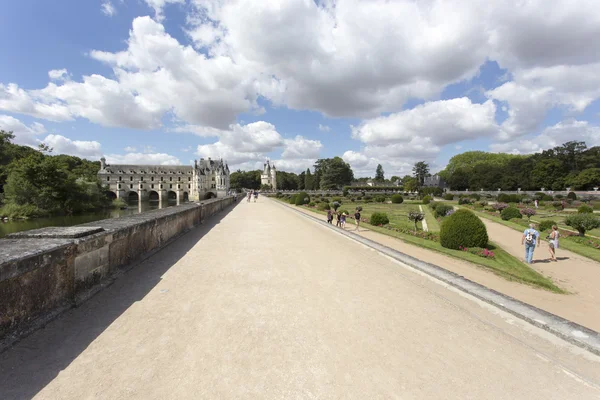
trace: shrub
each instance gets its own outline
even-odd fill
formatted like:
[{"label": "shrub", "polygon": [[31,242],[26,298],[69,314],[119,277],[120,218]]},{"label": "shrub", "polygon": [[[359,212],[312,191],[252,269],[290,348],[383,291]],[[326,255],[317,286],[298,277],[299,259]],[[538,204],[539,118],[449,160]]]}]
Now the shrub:
[{"label": "shrub", "polygon": [[524,198],[523,200],[522,198],[522,203],[526,204],[530,204],[532,203],[532,199],[528,198]]},{"label": "shrub", "polygon": [[343,189],[343,192],[342,193],[344,197],[347,197],[349,192],[348,191],[347,189]]},{"label": "shrub", "polygon": [[434,211],[435,211],[437,206],[442,203],[435,201],[431,201],[429,204],[430,209]]},{"label": "shrub", "polygon": [[574,214],[570,215],[565,218],[565,224],[575,229],[579,232],[579,236],[585,236],[586,231],[600,227],[600,219],[596,217],[592,214],[586,213],[581,214]]},{"label": "shrub", "polygon": [[587,213],[593,213],[593,208],[587,205],[581,205],[578,209],[578,213],[582,214]]},{"label": "shrub", "polygon": [[455,209],[452,205],[441,203],[437,205],[435,209],[435,213],[434,213],[436,217],[445,217],[448,213],[450,211]]},{"label": "shrub", "polygon": [[475,200],[475,201],[479,201],[481,198],[482,197],[478,194],[476,193],[472,193],[474,194],[471,194],[471,198]]},{"label": "shrub", "polygon": [[341,204],[342,204],[342,199],[339,197],[333,197],[332,200],[333,202],[337,202]]},{"label": "shrub", "polygon": [[376,198],[375,196],[375,201],[380,203],[384,203],[386,200],[385,196],[377,196]]},{"label": "shrub", "polygon": [[493,209],[500,212],[507,208],[508,206],[508,204],[506,203],[496,203],[492,205]]},{"label": "shrub", "polygon": [[391,198],[392,203],[396,204],[400,204],[403,203],[404,199],[402,195],[398,194],[393,194]]},{"label": "shrub", "polygon": [[533,209],[529,208],[525,208],[520,210],[520,214],[526,216],[527,216],[529,222],[531,216],[534,216],[536,213],[537,212]]},{"label": "shrub", "polygon": [[593,204],[593,210],[600,210],[600,202],[597,202]]},{"label": "shrub", "polygon": [[419,229],[418,228],[417,224],[418,222],[423,220],[425,216],[424,214],[416,211],[410,211],[408,214],[408,219],[414,222],[415,230],[415,231]]},{"label": "shrub", "polygon": [[514,218],[522,218],[522,216],[518,208],[514,207],[508,207],[501,211],[501,218],[506,221],[507,221]]},{"label": "shrub", "polygon": [[311,207],[314,207],[316,205],[315,202],[310,202],[307,204]]},{"label": "shrub", "polygon": [[335,201],[331,204],[331,205],[333,209],[337,211],[337,209],[342,205],[339,202]]},{"label": "shrub", "polygon": [[365,197],[364,195],[364,199],[367,203],[368,202],[372,200],[372,196],[370,195],[366,195]]},{"label": "shrub", "polygon": [[330,210],[330,205],[328,203],[322,202],[318,204],[318,210],[322,211],[326,211]]},{"label": "shrub", "polygon": [[422,201],[422,204],[426,204],[425,205],[430,203],[432,199],[431,196],[428,195],[424,197]]},{"label": "shrub", "polygon": [[473,203],[473,200],[469,198],[461,198],[458,200],[458,204],[461,205],[469,205]]},{"label": "shrub", "polygon": [[389,224],[389,220],[388,215],[384,213],[376,212],[371,215],[370,220],[370,224],[376,226]]},{"label": "shrub", "polygon": [[556,225],[556,222],[552,220],[544,220],[539,224],[538,229],[541,232],[547,231],[547,230],[551,229],[553,225]]},{"label": "shrub", "polygon": [[289,203],[292,204],[296,204],[296,199],[297,195],[295,194],[294,194],[289,197]]},{"label": "shrub", "polygon": [[552,202],[552,205],[554,209],[558,209],[562,207],[562,202],[560,201],[556,201]]},{"label": "shrub", "polygon": [[485,207],[488,206],[488,202],[486,201],[479,201],[479,203],[478,203],[481,207]]},{"label": "shrub", "polygon": [[554,197],[556,199],[561,200],[565,197],[561,194],[556,194]]},{"label": "shrub", "polygon": [[442,222],[440,234],[440,241],[442,246],[446,248],[459,250],[462,247],[475,247],[486,248],[488,241],[488,237],[486,228],[482,221],[474,214],[470,211],[465,209],[460,209],[448,217]]},{"label": "shrub", "polygon": [[280,198],[284,195],[280,192],[277,192],[276,194],[276,198]]},{"label": "shrub", "polygon": [[520,195],[514,194],[510,194],[500,193],[497,198],[499,202],[508,203],[518,203],[520,202],[522,197]]},{"label": "shrub", "polygon": [[114,199],[111,204],[111,207],[114,208],[118,208],[120,209],[127,208],[128,204],[127,203],[124,199],[120,198],[118,199]]},{"label": "shrub", "polygon": [[310,202],[310,198],[308,194],[305,192],[301,192],[297,194],[295,198],[295,205],[301,206],[302,205],[307,204]]},{"label": "shrub", "polygon": [[357,201],[360,201],[364,198],[362,196],[358,196],[356,197]]},{"label": "shrub", "polygon": [[567,194],[567,198],[568,198],[572,200],[576,200],[577,198],[576,193],[574,192],[570,192]]},{"label": "shrub", "polygon": [[450,201],[454,199],[454,195],[449,193],[445,194],[444,194],[443,198],[445,199],[443,200],[447,200]]}]

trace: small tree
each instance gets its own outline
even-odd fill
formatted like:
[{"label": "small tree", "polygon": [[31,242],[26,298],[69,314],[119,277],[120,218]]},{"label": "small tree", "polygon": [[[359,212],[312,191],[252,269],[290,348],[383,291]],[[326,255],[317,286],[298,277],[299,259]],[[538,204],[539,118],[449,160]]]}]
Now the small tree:
[{"label": "small tree", "polygon": [[424,214],[416,211],[410,211],[408,214],[408,219],[413,222],[415,227],[415,231],[419,229],[418,228],[417,223],[423,220],[425,216]]},{"label": "small tree", "polygon": [[536,215],[536,211],[533,209],[529,208],[525,208],[520,210],[521,215],[527,216],[528,220],[529,222],[531,217],[532,216]]},{"label": "small tree", "polygon": [[340,206],[341,205],[340,202],[336,201],[334,201],[331,205],[334,210],[337,211],[337,210]]},{"label": "small tree", "polygon": [[592,214],[586,213],[580,214],[574,214],[570,215],[565,218],[565,224],[575,229],[579,232],[579,236],[584,237],[586,231],[600,227],[600,220]]},{"label": "small tree", "polygon": [[508,207],[508,204],[506,203],[496,203],[491,206],[495,209],[494,210],[501,212]]}]

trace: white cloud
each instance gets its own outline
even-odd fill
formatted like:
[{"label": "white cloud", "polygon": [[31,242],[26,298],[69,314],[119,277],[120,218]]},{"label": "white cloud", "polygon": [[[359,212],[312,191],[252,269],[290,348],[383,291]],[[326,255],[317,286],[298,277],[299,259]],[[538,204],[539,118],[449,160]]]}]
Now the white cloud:
[{"label": "white cloud", "polygon": [[15,144],[32,146],[36,148],[39,143],[38,137],[46,132],[45,126],[37,122],[35,122],[28,126],[23,123],[19,120],[11,116],[5,115],[0,115],[0,130],[8,131],[8,132],[12,131],[15,136],[14,141]]},{"label": "white cloud", "polygon": [[145,165],[181,165],[180,161],[177,157],[163,153],[128,153],[123,155],[117,154],[109,154],[105,155],[108,164],[122,164]]},{"label": "white cloud", "polygon": [[525,154],[538,152],[561,145],[569,141],[584,141],[589,147],[600,146],[600,126],[592,125],[588,121],[568,120],[549,127],[545,128],[540,135],[528,139],[524,139],[503,143],[498,143],[490,145],[490,150],[494,152],[506,152],[516,154]]},{"label": "white cloud", "polygon": [[355,177],[374,177],[377,165],[381,164],[384,170],[385,177],[389,179],[392,176],[403,176],[408,174],[412,174],[412,166],[418,159],[406,158],[399,159],[394,157],[388,157],[383,155],[367,156],[364,152],[346,151],[342,157],[352,167]]},{"label": "white cloud", "polygon": [[106,15],[110,17],[112,17],[116,12],[116,10],[110,0],[106,0],[102,3],[101,8],[102,12]]},{"label": "white cloud", "polygon": [[102,156],[101,145],[98,141],[86,141],[72,140],[61,135],[51,134],[41,141],[53,149],[52,154],[66,154],[76,156],[81,158],[98,159]]},{"label": "white cloud", "polygon": [[303,159],[286,159],[272,160],[271,162],[275,165],[278,170],[289,172],[300,173],[310,168],[311,172],[316,161],[316,158],[307,158]]},{"label": "white cloud", "polygon": [[320,131],[324,132],[328,132],[332,129],[329,126],[320,124],[319,125],[318,127]]},{"label": "white cloud", "polygon": [[293,139],[287,139],[284,141],[285,145],[285,148],[281,156],[284,159],[315,159],[319,157],[320,150],[322,146],[321,142],[316,140],[308,140],[303,137],[298,135]]},{"label": "white cloud", "polygon": [[69,76],[67,69],[61,69],[57,70],[50,70],[48,73],[49,78],[52,80],[61,81],[66,80],[70,77]]},{"label": "white cloud", "polygon": [[136,152],[137,150],[137,148],[132,146],[128,146],[124,148],[124,151],[129,152]]},{"label": "white cloud", "polygon": [[28,92],[18,86],[17,84],[11,83],[7,85],[0,83],[0,110],[29,115],[38,118],[54,121],[64,121],[73,119],[68,107],[55,101],[49,101],[43,96],[36,92]]},{"label": "white cloud", "polygon": [[159,21],[163,19],[164,18],[163,13],[164,7],[168,4],[184,4],[186,0],[143,0],[154,10],[155,14],[155,18]]}]

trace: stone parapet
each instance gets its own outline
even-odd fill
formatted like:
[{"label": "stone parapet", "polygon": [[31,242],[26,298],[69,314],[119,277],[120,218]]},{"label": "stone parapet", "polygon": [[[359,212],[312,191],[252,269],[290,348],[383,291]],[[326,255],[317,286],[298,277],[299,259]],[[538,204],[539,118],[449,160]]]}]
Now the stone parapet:
[{"label": "stone parapet", "polygon": [[0,349],[46,322],[50,318],[88,298],[110,282],[126,266],[162,247],[170,240],[200,224],[205,219],[216,214],[235,202],[232,196],[177,206],[130,216],[103,220],[71,227],[51,227],[11,234],[0,240]]}]

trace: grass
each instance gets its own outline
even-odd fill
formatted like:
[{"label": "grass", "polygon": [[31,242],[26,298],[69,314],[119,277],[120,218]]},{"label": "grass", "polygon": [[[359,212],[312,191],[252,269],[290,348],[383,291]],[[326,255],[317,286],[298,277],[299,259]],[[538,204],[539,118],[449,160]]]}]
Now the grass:
[{"label": "grass", "polygon": [[[344,202],[340,207],[341,210],[348,210],[352,216],[356,207],[361,205],[362,209],[361,214],[363,218],[369,219],[372,214],[376,212],[382,212],[387,214],[390,221],[390,225],[395,227],[402,228],[414,229],[414,223],[408,219],[408,211],[419,211],[419,207],[418,204],[412,203],[393,204],[383,203],[375,203],[371,202],[367,203],[362,201],[358,201],[354,202]],[[420,221],[417,226],[422,230],[422,225]]]},{"label": "grass", "polygon": [[[495,259],[484,258],[468,252],[448,249],[441,246],[439,242],[420,238],[404,233],[392,231],[385,228],[368,225],[369,229],[380,233],[400,239],[405,242],[459,259],[468,261],[510,281],[515,281],[556,293],[566,293],[564,290],[554,284],[549,278],[545,277],[502,249],[491,242],[487,248],[495,252]],[[307,210],[320,215],[326,215],[326,212],[319,211],[311,208],[304,208]],[[385,204],[376,204],[379,206],[385,206]],[[374,203],[368,203],[369,206]],[[349,221],[351,225],[353,221]]]},{"label": "grass", "polygon": [[[600,263],[600,252],[599,250],[571,239],[563,236],[560,240],[560,248],[562,248],[591,259]],[[513,229],[523,232],[527,225],[527,220],[525,219],[521,220],[521,223],[510,221],[505,221],[501,219],[499,215],[496,217],[477,210],[471,210],[481,217],[493,221]],[[531,222],[535,222],[533,218]]]},{"label": "grass", "polygon": [[440,230],[440,225],[429,206],[427,205],[422,205],[423,211],[425,214],[425,219],[428,226],[428,230],[431,232],[439,232]]}]

